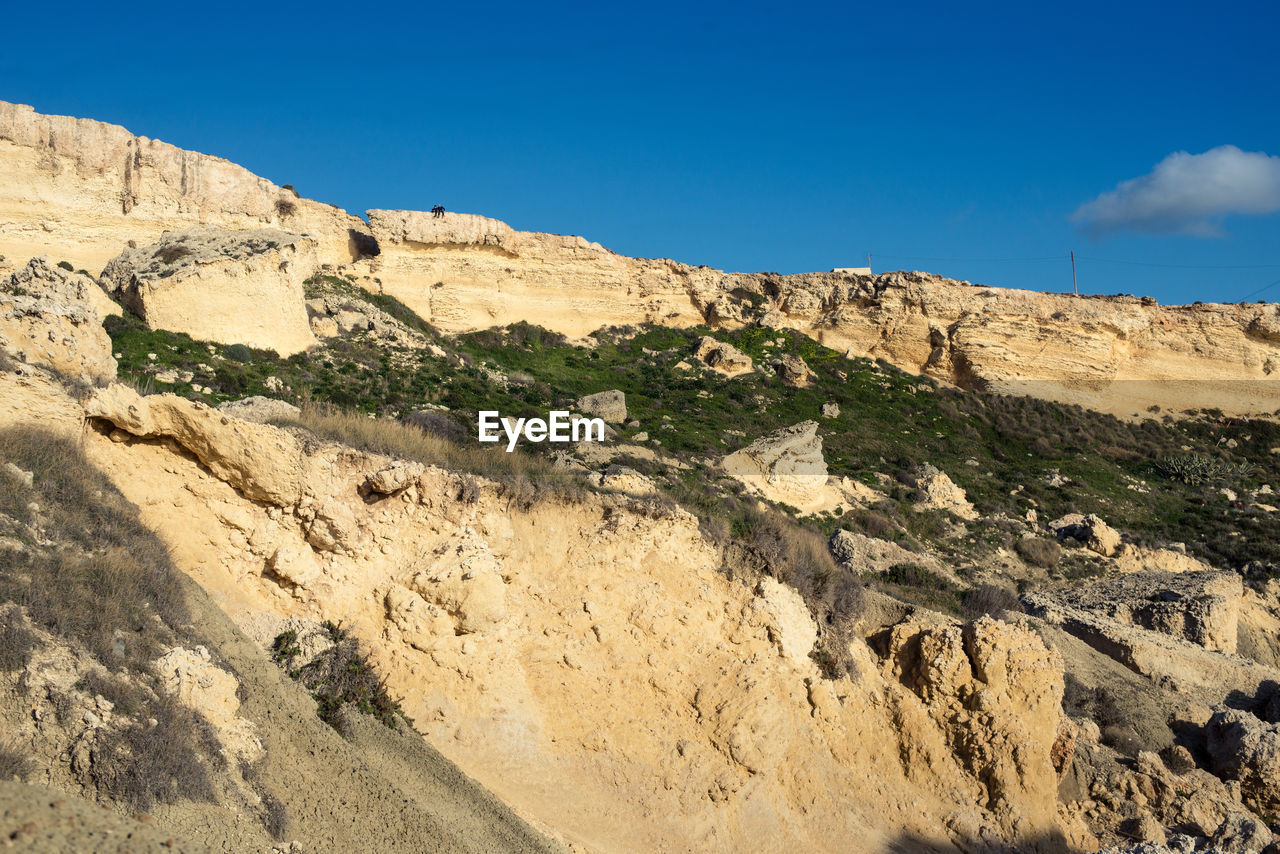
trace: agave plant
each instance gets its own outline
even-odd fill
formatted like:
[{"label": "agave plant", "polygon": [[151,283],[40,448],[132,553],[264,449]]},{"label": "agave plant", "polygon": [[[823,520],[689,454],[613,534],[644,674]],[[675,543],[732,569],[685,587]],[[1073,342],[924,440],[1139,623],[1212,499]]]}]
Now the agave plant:
[{"label": "agave plant", "polygon": [[1239,477],[1248,474],[1254,467],[1252,463],[1246,461],[1236,464],[1197,454],[1166,456],[1161,458],[1154,463],[1155,470],[1169,478],[1190,485],[1197,485],[1230,477]]}]

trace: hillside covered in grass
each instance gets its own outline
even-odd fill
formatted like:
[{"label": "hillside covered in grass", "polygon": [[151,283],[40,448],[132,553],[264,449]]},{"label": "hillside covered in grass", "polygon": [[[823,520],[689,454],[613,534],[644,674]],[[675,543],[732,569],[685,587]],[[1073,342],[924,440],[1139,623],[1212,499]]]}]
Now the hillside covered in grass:
[{"label": "hillside covered in grass", "polygon": [[[690,469],[631,459],[629,463],[656,475],[668,494],[708,516],[721,513],[716,501],[705,501],[713,461],[780,427],[818,419],[830,474],[888,488],[889,504],[853,518],[814,521],[826,534],[841,526],[901,540],[926,542],[965,561],[997,547],[1012,548],[1010,532],[981,521],[961,538],[936,514],[906,512],[910,490],[899,476],[926,462],[948,473],[983,515],[1021,520],[1032,509],[1043,521],[1069,512],[1096,513],[1143,544],[1185,543],[1188,551],[1221,568],[1280,563],[1280,516],[1265,499],[1276,477],[1280,430],[1272,421],[1227,419],[1210,412],[1182,420],[1156,416],[1136,423],[1041,399],[954,390],[880,362],[844,356],[798,333],[757,327],[740,330],[631,328],[605,330],[583,343],[525,324],[459,336],[443,336],[391,297],[372,295],[335,276],[311,280],[309,293],[351,311],[394,317],[399,331],[394,337],[365,328],[327,339],[311,352],[282,359],[271,352],[195,341],[181,334],[147,329],[126,315],[108,322],[122,377],[155,390],[169,390],[214,404],[255,394],[399,419],[428,407],[443,415],[432,422],[460,445],[473,444],[478,409],[496,409],[506,416],[544,416],[550,408],[569,408],[583,395],[614,388],[625,393],[630,419],[618,437],[623,444],[647,435],[644,444]],[[710,334],[741,349],[761,367],[785,354],[803,359],[813,374],[808,387],[792,387],[768,369],[730,379],[700,365],[690,354],[701,336]],[[837,403],[840,415],[824,419],[822,407]],[[525,450],[543,455],[557,446],[528,445]]]}]

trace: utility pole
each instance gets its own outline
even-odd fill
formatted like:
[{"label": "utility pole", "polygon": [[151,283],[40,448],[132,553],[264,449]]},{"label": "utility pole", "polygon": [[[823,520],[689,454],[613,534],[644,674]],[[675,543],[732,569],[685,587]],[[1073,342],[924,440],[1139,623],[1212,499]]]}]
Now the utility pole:
[{"label": "utility pole", "polygon": [[1075,294],[1078,295],[1078,287],[1076,275],[1076,270],[1073,250],[1071,250],[1070,255],[1072,268],[1073,282],[1073,289]]},{"label": "utility pole", "polygon": [[868,250],[867,255],[867,266],[869,270],[871,267],[871,254]]}]

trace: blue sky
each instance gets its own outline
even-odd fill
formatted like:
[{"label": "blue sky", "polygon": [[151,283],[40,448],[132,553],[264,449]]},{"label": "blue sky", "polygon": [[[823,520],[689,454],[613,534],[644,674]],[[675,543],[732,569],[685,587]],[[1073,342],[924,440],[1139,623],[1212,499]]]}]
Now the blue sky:
[{"label": "blue sky", "polygon": [[1280,182],[1280,73],[1280,3],[1071,3],[783,4],[729,3],[220,4],[206,7],[173,3],[15,5],[4,12],[9,37],[0,56],[0,98],[124,125],[137,133],[228,158],[306,195],[350,209],[446,207],[496,217],[522,229],[582,234],[620,252],[738,270],[795,272],[861,264],[870,250],[874,269],[924,269],[979,282],[1052,291],[1071,290],[1068,249],[1077,251],[1081,292],[1151,294],[1163,302],[1218,301],[1280,297]]}]

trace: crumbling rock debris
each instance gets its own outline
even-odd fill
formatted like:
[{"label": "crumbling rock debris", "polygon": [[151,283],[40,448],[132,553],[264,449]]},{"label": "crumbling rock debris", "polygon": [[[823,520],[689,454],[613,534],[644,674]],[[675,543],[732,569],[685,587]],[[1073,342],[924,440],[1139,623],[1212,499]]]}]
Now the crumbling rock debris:
[{"label": "crumbling rock debris", "polygon": [[112,355],[110,339],[101,325],[101,315],[94,294],[98,289],[88,277],[53,267],[43,257],[33,259],[25,266],[0,281],[0,350],[30,364],[48,367],[85,382],[114,381],[117,365]]},{"label": "crumbling rock debris", "polygon": [[415,483],[425,470],[423,464],[410,461],[398,460],[367,477],[365,484],[370,491],[385,495],[391,495]]},{"label": "crumbling rock debris", "polygon": [[1060,539],[1073,539],[1082,543],[1091,550],[1105,557],[1114,556],[1121,544],[1121,535],[1095,514],[1084,515],[1073,512],[1050,522],[1047,527]]}]

